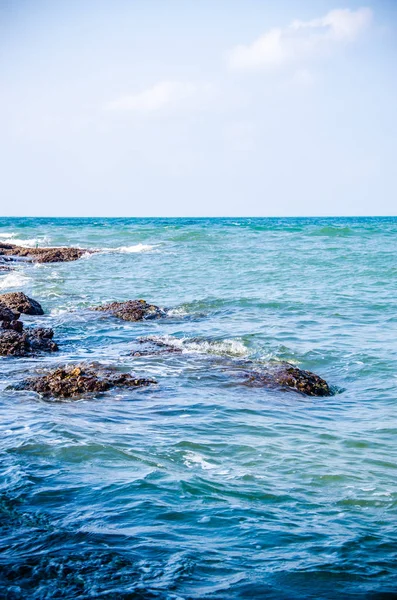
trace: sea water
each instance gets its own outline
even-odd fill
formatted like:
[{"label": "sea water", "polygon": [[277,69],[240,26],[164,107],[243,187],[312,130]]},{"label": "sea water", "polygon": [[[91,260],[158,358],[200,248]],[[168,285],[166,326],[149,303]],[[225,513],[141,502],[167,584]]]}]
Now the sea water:
[{"label": "sea water", "polygon": [[[10,599],[90,598],[160,600],[205,599],[392,598],[397,591],[397,308],[397,218],[223,219],[74,219],[4,218],[0,220],[0,241],[31,246],[75,246],[99,250],[75,262],[52,264],[17,263],[14,271],[0,272],[0,292],[22,291],[42,303],[46,315],[39,317],[22,316],[25,323],[53,327],[60,352],[28,358],[0,358],[0,597]],[[139,390],[117,390],[72,401],[47,401],[33,392],[14,392],[7,387],[50,366],[84,361],[112,365],[121,370],[155,378],[159,384]],[[305,397],[296,392],[245,386],[222,368],[222,361],[253,361],[256,365],[285,360],[324,377],[339,392],[328,398]],[[131,323],[87,310],[103,302],[139,298],[171,310],[164,319]],[[131,352],[140,338],[149,336],[172,345],[181,351],[134,357]]]}]

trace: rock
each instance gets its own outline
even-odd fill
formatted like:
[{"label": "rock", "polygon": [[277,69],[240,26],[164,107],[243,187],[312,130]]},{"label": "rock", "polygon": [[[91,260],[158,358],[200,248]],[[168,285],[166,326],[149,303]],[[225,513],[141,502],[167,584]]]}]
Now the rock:
[{"label": "rock", "polygon": [[40,351],[53,352],[58,350],[57,344],[52,340],[53,336],[53,330],[41,328],[28,328],[24,330],[22,321],[3,321],[0,331],[0,356],[25,356],[33,354]]},{"label": "rock", "polygon": [[5,306],[9,309],[13,311],[30,315],[43,315],[44,312],[40,304],[36,301],[32,299],[27,296],[22,292],[12,292],[8,293],[0,294],[0,304]]},{"label": "rock", "polygon": [[0,301],[0,321],[13,321],[19,319],[20,315],[20,313],[11,309],[7,305]]},{"label": "rock", "polygon": [[28,341],[26,337],[18,332],[13,330],[5,330],[0,332],[0,356],[25,356],[30,353],[30,346]]},{"label": "rock", "polygon": [[182,354],[182,347],[177,347],[155,336],[150,336],[148,337],[140,338],[138,342],[140,346],[138,349],[131,351],[131,355],[135,357],[145,356],[150,355],[159,355],[169,353],[175,353]]},{"label": "rock", "polygon": [[157,381],[150,379],[136,378],[127,373],[120,373],[112,369],[101,367],[97,365],[68,365],[70,366],[60,367],[47,373],[46,375],[30,378],[15,387],[17,389],[31,390],[41,394],[47,397],[71,398],[81,396],[87,393],[104,392],[114,387],[127,388],[133,388],[147,386]]},{"label": "rock", "polygon": [[98,311],[107,312],[114,316],[127,321],[136,321],[159,318],[165,316],[165,311],[157,306],[148,304],[146,301],[141,299],[142,300],[131,300],[123,302],[114,302],[92,308],[92,310]]},{"label": "rock", "polygon": [[27,328],[24,333],[29,343],[31,352],[38,351],[42,351],[53,352],[58,350],[58,345],[52,340],[54,333],[51,328]]},{"label": "rock", "polygon": [[317,375],[309,371],[303,370],[290,364],[286,363],[271,364],[262,371],[245,372],[246,378],[245,384],[257,387],[278,387],[282,389],[291,389],[299,392],[302,394],[310,396],[331,396],[333,393],[327,382]]},{"label": "rock", "polygon": [[68,247],[53,247],[27,248],[10,244],[0,243],[0,255],[3,257],[8,257],[13,258],[18,257],[25,258],[34,262],[42,263],[65,262],[74,261],[79,259],[86,253],[92,253],[92,250]]},{"label": "rock", "polygon": [[16,332],[22,333],[23,329],[24,326],[22,322],[18,320],[5,320],[1,322],[1,328],[4,329],[18,331]]}]

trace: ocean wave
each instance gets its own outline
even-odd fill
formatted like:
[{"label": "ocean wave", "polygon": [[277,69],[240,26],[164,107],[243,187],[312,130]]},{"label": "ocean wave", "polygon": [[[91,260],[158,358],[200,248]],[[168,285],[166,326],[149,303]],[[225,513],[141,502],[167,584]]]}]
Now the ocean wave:
[{"label": "ocean wave", "polygon": [[98,251],[102,253],[127,253],[125,254],[133,253],[137,253],[148,252],[154,249],[158,245],[152,245],[139,243],[134,245],[128,246],[123,246],[112,248],[98,248]]},{"label": "ocean wave", "polygon": [[186,308],[182,306],[178,307],[167,310],[167,316],[170,317],[175,317],[177,318],[186,316],[189,314]]},{"label": "ocean wave", "polygon": [[47,236],[44,236],[26,239],[18,238],[16,233],[9,233],[0,233],[0,242],[4,243],[8,243],[23,247],[29,248],[40,247],[45,246],[50,244],[51,238]]},{"label": "ocean wave", "polygon": [[116,251],[123,253],[134,253],[147,252],[155,248],[153,247],[155,246],[146,244],[139,243],[139,244],[131,246],[122,246],[118,248],[116,248]]},{"label": "ocean wave", "polygon": [[210,354],[222,356],[241,357],[248,356],[249,352],[247,348],[242,341],[234,339],[216,340],[210,340],[195,338],[178,338],[168,335],[163,336],[149,336],[141,339],[142,341],[151,342],[160,346],[167,346],[175,349],[180,350],[184,353]]},{"label": "ocean wave", "polygon": [[348,226],[342,227],[329,226],[325,226],[321,228],[312,232],[312,235],[317,236],[327,236],[331,237],[348,236],[354,233],[352,229]]},{"label": "ocean wave", "polygon": [[205,470],[212,470],[218,467],[217,465],[210,463],[206,460],[199,454],[195,452],[190,451],[185,454],[184,464],[189,468],[191,468],[195,465],[199,466]]},{"label": "ocean wave", "polygon": [[19,288],[25,286],[30,279],[29,277],[20,272],[11,272],[0,278],[0,290],[6,290],[9,288]]}]

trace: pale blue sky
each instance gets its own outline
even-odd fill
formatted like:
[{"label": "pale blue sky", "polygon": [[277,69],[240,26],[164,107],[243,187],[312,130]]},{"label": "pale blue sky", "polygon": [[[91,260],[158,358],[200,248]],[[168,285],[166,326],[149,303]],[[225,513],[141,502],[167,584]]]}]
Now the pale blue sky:
[{"label": "pale blue sky", "polygon": [[349,0],[106,0],[0,0],[0,214],[51,216],[196,216],[397,215],[397,2],[384,0],[368,3]]}]

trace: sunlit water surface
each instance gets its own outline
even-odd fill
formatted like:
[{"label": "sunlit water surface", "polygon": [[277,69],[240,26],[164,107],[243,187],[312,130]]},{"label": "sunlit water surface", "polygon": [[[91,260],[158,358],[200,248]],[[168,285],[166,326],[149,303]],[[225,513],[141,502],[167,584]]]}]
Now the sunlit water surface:
[{"label": "sunlit water surface", "polygon": [[[90,598],[159,600],[205,599],[392,598],[397,590],[397,447],[396,443],[397,327],[397,219],[26,219],[1,219],[0,241],[37,245],[74,245],[101,250],[74,263],[17,266],[15,271],[0,274],[0,292],[21,290],[41,302],[47,315],[23,320],[53,327],[60,353],[29,358],[0,358],[0,597],[10,599]],[[135,391],[116,391],[72,402],[46,402],[34,393],[9,391],[6,387],[43,367],[85,360],[99,362],[158,379],[159,385]],[[329,398],[307,398],[295,393],[242,386],[219,368],[223,360],[288,361],[315,372],[343,392]],[[166,319],[129,324],[86,309],[103,301],[142,298],[173,310]],[[136,339],[148,334],[178,340],[184,352],[134,358],[130,353]]]}]

